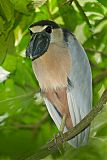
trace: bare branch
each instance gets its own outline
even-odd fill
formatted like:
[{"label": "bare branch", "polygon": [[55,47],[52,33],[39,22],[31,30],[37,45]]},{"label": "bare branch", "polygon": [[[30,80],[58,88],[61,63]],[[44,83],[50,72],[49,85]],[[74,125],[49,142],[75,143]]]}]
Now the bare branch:
[{"label": "bare branch", "polygon": [[33,90],[31,93],[25,94],[18,96],[5,99],[1,100],[0,99],[0,103],[8,102],[11,101],[18,100],[31,97],[33,96],[35,92]]},{"label": "bare branch", "polygon": [[[70,140],[71,139],[81,132],[84,129],[88,126],[89,126],[91,122],[103,108],[107,101],[107,88],[103,93],[100,99],[97,104],[85,118],[74,127],[67,132],[63,134],[63,140],[66,141]],[[31,155],[23,157],[24,158],[20,158],[20,160],[39,160],[43,158],[56,151],[57,149],[54,139],[54,138],[45,145],[37,152]],[[62,138],[59,136],[57,136],[57,144],[58,146],[62,145]]]}]

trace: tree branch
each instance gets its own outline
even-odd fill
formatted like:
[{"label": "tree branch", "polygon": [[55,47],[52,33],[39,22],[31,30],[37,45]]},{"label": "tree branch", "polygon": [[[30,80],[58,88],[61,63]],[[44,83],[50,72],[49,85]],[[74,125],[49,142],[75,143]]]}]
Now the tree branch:
[{"label": "tree branch", "polygon": [[[84,129],[88,126],[89,126],[91,122],[103,108],[105,103],[107,102],[107,88],[103,93],[100,99],[97,104],[85,118],[74,127],[67,132],[63,134],[63,140],[66,141],[70,140],[71,139],[81,132]],[[56,151],[57,149],[57,148],[54,138],[45,145],[37,152],[31,155],[23,157],[24,158],[19,158],[22,160],[39,160],[43,158]],[[63,141],[62,143],[62,138],[59,136],[57,136],[57,144],[58,146],[62,145]]]}]

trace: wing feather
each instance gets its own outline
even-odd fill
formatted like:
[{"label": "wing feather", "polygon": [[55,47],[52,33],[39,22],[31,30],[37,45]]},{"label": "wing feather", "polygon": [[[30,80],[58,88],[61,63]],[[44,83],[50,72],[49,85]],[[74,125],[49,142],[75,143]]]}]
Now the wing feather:
[{"label": "wing feather", "polygon": [[[73,123],[74,126],[78,123],[88,114],[91,109],[92,103],[92,83],[91,68],[86,54],[83,48],[76,38],[72,34],[68,33],[69,34],[67,44],[71,55],[72,63],[72,67],[69,75],[68,76],[69,79],[73,85],[73,87],[70,85],[68,85],[68,91],[67,93],[69,108]],[[86,144],[88,139],[89,131],[89,127],[74,138],[78,140],[74,140],[73,146],[78,147],[78,146]],[[75,117],[75,120],[73,120],[73,117]],[[71,139],[71,143],[72,145],[72,141]]]}]

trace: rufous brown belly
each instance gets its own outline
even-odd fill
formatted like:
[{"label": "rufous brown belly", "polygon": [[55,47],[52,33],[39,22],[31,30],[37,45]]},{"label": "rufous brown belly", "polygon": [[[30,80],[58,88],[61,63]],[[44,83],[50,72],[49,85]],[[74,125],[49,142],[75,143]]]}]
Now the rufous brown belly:
[{"label": "rufous brown belly", "polygon": [[43,94],[53,105],[54,106],[55,106],[58,111],[61,115],[63,117],[65,114],[66,116],[66,127],[69,129],[73,126],[69,110],[67,98],[67,94],[66,89],[68,88],[59,88],[55,90],[50,90],[46,91],[46,89],[43,93]]}]

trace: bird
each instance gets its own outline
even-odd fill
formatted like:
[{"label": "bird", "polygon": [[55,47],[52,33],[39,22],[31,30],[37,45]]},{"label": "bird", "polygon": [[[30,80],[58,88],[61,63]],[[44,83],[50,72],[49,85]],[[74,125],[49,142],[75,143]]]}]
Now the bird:
[{"label": "bird", "polygon": [[[51,20],[41,20],[30,25],[29,29],[31,37],[28,45],[26,51],[26,57],[29,57],[32,61],[32,68],[41,89],[41,93],[49,113],[52,118],[58,129],[65,133],[67,131],[73,127],[77,124],[91,111],[92,105],[92,76],[90,64],[88,58],[84,49],[74,34],[67,29],[60,27],[60,25],[55,22]],[[67,142],[76,148],[77,148],[87,144],[89,138],[90,126],[89,126],[80,133]]]}]

